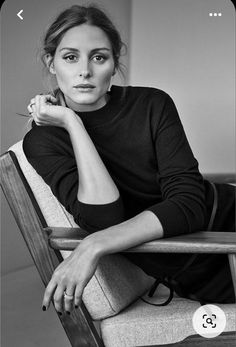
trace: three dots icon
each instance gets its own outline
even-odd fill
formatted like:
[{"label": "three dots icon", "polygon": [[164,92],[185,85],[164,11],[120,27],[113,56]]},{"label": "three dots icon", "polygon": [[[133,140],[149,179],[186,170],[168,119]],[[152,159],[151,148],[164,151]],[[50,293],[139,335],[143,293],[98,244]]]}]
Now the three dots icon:
[{"label": "three dots icon", "polygon": [[222,13],[218,13],[214,12],[213,14],[212,12],[208,14],[210,15],[208,16],[213,17],[221,17],[222,15]]}]

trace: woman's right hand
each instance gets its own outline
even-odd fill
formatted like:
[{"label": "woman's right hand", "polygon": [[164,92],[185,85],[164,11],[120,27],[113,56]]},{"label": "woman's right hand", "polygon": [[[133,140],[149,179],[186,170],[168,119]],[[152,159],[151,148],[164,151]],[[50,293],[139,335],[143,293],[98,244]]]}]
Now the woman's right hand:
[{"label": "woman's right hand", "polygon": [[69,127],[70,123],[76,119],[82,125],[81,119],[76,115],[74,111],[67,107],[57,105],[57,99],[50,94],[45,95],[37,95],[31,99],[30,103],[27,108],[35,122],[39,126],[53,126],[62,127],[66,129]]},{"label": "woman's right hand", "polygon": [[[62,262],[59,265],[55,270],[51,279],[46,288],[42,304],[44,310],[48,309],[51,301],[54,301],[55,307],[59,314],[65,311],[69,314],[73,309],[75,305],[76,309],[81,303],[84,289],[94,274],[96,270],[100,257],[100,249],[93,243],[93,239],[86,237],[79,245],[76,249],[72,251],[70,255]],[[67,295],[64,295],[65,291]]]}]

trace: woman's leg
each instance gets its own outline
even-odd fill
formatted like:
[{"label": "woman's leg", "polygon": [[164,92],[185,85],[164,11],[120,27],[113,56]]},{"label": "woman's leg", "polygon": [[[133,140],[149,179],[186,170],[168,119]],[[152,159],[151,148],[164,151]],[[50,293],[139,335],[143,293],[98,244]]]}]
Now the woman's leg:
[{"label": "woman's leg", "polygon": [[[181,279],[181,285],[186,291],[186,295],[190,293],[199,300],[210,303],[231,303],[235,302],[235,297],[229,264],[227,255],[199,255],[198,258],[197,264],[184,273]],[[212,231],[227,232],[235,232],[235,194],[236,190],[234,186],[226,184],[216,184],[218,195],[218,207],[212,229]]]}]

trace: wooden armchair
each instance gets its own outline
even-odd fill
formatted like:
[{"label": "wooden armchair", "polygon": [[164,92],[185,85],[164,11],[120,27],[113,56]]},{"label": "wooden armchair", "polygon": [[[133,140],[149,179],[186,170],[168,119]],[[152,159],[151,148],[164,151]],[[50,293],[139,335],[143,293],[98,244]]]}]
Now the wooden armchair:
[{"label": "wooden armchair", "polygon": [[[196,334],[192,326],[192,316],[200,304],[196,302],[180,298],[176,296],[168,306],[160,307],[153,307],[140,300],[140,296],[144,295],[150,287],[154,280],[120,254],[107,256],[101,259],[97,271],[84,290],[83,301],[80,307],[69,316],[65,314],[58,316],[73,347],[96,346],[116,347],[137,346],[199,346],[208,347],[235,346],[236,317],[234,304],[218,305],[224,310],[227,320],[225,331],[218,337],[211,339],[206,339]],[[0,157],[1,179],[1,185],[8,202],[43,282],[46,286],[57,266],[78,244],[87,234],[74,223],[73,218],[69,215],[52,194],[50,189],[37,174],[27,161],[22,150],[21,141]],[[229,259],[234,287],[236,294],[236,233],[204,232],[197,233],[149,242],[126,251],[129,252],[154,252],[227,253]],[[235,176],[223,178],[225,182],[235,181]],[[160,291],[155,299],[163,298],[165,291]],[[216,180],[223,179],[219,175]]]}]

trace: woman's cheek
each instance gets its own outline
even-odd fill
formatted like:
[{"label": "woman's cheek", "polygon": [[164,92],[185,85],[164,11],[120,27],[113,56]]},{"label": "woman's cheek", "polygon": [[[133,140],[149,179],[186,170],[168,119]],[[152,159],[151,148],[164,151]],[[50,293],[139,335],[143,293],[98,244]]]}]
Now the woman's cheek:
[{"label": "woman's cheek", "polygon": [[110,69],[105,75],[104,73],[103,82],[105,84],[110,84],[111,78],[112,78],[113,70],[114,69]]}]

